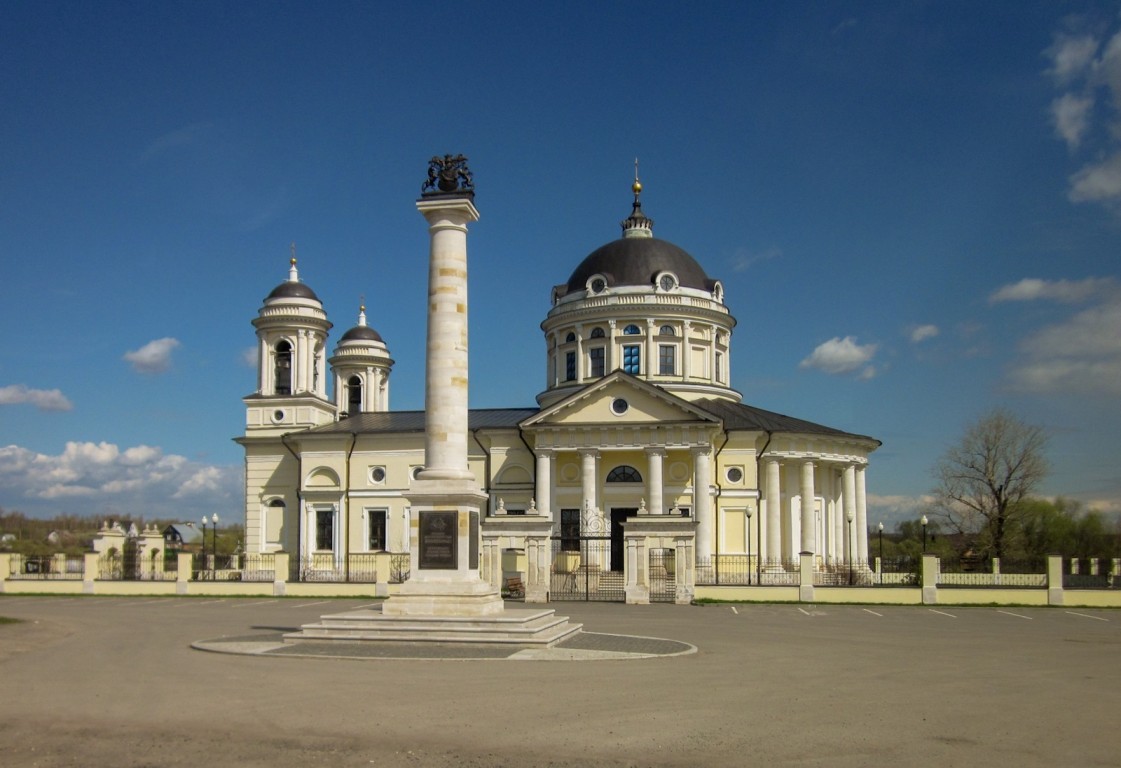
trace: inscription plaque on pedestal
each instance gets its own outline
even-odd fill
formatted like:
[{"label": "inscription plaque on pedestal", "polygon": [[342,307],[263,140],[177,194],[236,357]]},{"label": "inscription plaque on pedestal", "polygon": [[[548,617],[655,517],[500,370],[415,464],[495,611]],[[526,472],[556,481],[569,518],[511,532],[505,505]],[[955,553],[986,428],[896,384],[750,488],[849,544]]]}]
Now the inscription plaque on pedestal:
[{"label": "inscription plaque on pedestal", "polygon": [[418,568],[423,569],[435,569],[456,570],[458,566],[457,550],[458,538],[458,513],[453,511],[427,511],[419,513],[418,544]]}]

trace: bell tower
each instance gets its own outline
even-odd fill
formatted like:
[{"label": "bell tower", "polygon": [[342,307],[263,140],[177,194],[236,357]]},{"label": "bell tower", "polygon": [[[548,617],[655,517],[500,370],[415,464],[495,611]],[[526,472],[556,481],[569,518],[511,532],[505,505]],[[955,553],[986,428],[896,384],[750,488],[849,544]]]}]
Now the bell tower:
[{"label": "bell tower", "polygon": [[366,307],[361,305],[357,325],[349,330],[340,338],[333,355],[328,361],[335,376],[335,388],[334,401],[340,418],[358,415],[362,413],[383,412],[389,410],[389,374],[394,363],[380,334],[366,323]]},{"label": "bell tower", "polygon": [[327,334],[332,326],[316,293],[299,279],[293,243],[288,280],[277,286],[265,299],[253,322],[258,338],[258,365],[257,392],[244,398],[247,408],[247,434],[281,433],[328,423],[335,419],[336,407],[329,399],[326,360]]}]

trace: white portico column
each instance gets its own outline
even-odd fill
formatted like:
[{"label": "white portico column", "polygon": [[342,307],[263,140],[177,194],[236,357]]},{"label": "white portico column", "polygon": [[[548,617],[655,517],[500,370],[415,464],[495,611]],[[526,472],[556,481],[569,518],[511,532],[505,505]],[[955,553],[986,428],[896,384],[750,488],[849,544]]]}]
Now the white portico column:
[{"label": "white portico column", "polygon": [[[844,521],[854,520],[856,513],[856,492],[855,469],[854,465],[850,464],[844,468],[843,486]],[[849,564],[857,555],[855,544],[852,540],[852,527],[846,523],[843,542],[844,548],[844,561]]]},{"label": "white portico column", "polygon": [[538,450],[536,457],[536,482],[535,486],[536,506],[539,514],[552,520],[551,498],[552,494],[552,468],[554,457],[552,450]]},{"label": "white portico column", "polygon": [[706,448],[694,450],[694,498],[695,516],[697,524],[696,534],[697,558],[706,559],[712,557],[713,545],[713,520],[712,499],[710,494],[711,476],[710,450]]},{"label": "white portico column", "polygon": [[861,563],[868,563],[868,531],[866,501],[865,468],[863,466],[855,470],[856,478],[856,533],[856,559]]},{"label": "white portico column", "polygon": [[426,351],[426,396],[425,467],[419,476],[426,479],[475,479],[468,467],[468,348],[467,299],[467,223],[477,221],[480,215],[468,198],[419,200],[416,206],[429,223],[430,243],[428,302],[429,309]]},{"label": "white portico column", "polygon": [[596,491],[596,460],[598,456],[598,452],[594,450],[580,450],[582,495],[584,507],[598,514],[598,501]]},{"label": "white portico column", "polygon": [[648,471],[647,496],[648,500],[647,509],[654,514],[660,514],[664,513],[663,488],[663,461],[665,454],[665,449],[658,447],[646,449],[648,464]]},{"label": "white portico column", "polygon": [[765,467],[765,497],[767,521],[766,530],[767,538],[765,555],[769,563],[778,563],[782,561],[781,544],[781,506],[780,467],[777,459],[766,459],[764,463]]},{"label": "white portico column", "polygon": [[801,533],[800,542],[801,552],[807,552],[816,553],[814,517],[815,496],[814,481],[814,464],[810,461],[804,461],[801,467]]}]

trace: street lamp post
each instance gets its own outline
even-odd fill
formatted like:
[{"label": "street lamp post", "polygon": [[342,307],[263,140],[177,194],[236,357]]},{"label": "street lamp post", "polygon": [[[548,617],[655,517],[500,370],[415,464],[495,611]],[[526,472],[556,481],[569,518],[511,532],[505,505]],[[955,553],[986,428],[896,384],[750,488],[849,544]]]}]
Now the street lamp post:
[{"label": "street lamp post", "polygon": [[923,515],[920,521],[922,526],[923,536],[923,544],[922,551],[924,555],[927,551],[927,533],[928,519],[926,515]]},{"label": "street lamp post", "polygon": [[[202,562],[198,570],[200,574],[204,574],[208,569],[206,542],[206,532],[208,521],[205,515],[201,518],[202,534],[202,544],[201,548],[202,556]],[[205,578],[205,576],[201,576],[201,578]]]},{"label": "street lamp post", "polygon": [[882,520],[878,525],[879,547],[879,559],[880,583],[883,584],[883,570],[884,566],[883,553],[883,536],[884,526]]},{"label": "street lamp post", "polygon": [[214,570],[216,566],[216,557],[217,553],[216,544],[216,535],[219,518],[218,513],[213,513],[211,518],[212,524],[212,530],[211,565],[212,575],[211,580],[215,579]]},{"label": "street lamp post", "polygon": [[747,542],[748,564],[748,584],[751,584],[751,533],[751,521],[753,514],[753,509],[749,506],[746,511],[747,521]]}]

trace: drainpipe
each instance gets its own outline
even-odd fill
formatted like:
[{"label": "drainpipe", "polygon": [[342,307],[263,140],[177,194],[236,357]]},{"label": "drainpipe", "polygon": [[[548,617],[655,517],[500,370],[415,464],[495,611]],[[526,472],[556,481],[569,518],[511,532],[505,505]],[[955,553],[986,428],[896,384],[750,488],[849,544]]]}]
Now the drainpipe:
[{"label": "drainpipe", "polygon": [[756,557],[757,563],[757,576],[756,583],[761,584],[761,558],[762,542],[761,537],[762,517],[764,511],[761,505],[762,497],[761,489],[762,483],[760,479],[761,463],[773,438],[773,432],[766,430],[767,439],[763,447],[759,452],[756,459],[757,469],[756,473],[757,497],[757,507],[756,514],[758,518],[757,529],[757,550],[760,554]]},{"label": "drainpipe", "polygon": [[343,543],[344,573],[344,580],[349,583],[349,568],[350,540],[349,533],[351,525],[350,507],[351,477],[351,459],[357,439],[358,432],[351,432],[351,442],[346,456],[345,469],[345,480],[343,500],[345,505],[345,519]]},{"label": "drainpipe", "polygon": [[722,422],[721,426],[725,436],[724,440],[719,449],[716,450],[713,457],[714,485],[716,489],[713,502],[714,530],[716,538],[715,547],[715,572],[716,584],[720,585],[719,553],[720,539],[720,522],[719,505],[718,500],[721,495],[722,488],[719,481],[719,475],[717,469],[719,465],[719,456],[730,439],[730,437]]},{"label": "drainpipe", "polygon": [[478,434],[481,428],[470,431],[471,436],[482,452],[484,460],[484,490],[487,494],[488,498],[488,507],[484,517],[490,517],[490,505],[489,500],[491,489],[491,461],[490,452],[484,447],[479,439]]}]

